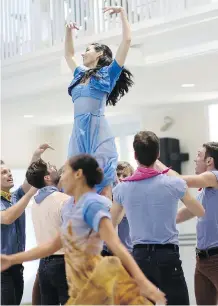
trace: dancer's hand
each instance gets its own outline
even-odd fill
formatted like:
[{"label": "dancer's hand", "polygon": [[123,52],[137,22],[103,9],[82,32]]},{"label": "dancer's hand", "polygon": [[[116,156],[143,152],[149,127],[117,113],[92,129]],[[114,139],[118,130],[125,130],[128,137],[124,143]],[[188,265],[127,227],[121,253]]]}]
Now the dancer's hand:
[{"label": "dancer's hand", "polygon": [[149,285],[148,283],[140,285],[141,293],[144,296],[148,299],[155,303],[159,305],[166,305],[166,299],[165,294],[161,291],[155,286],[151,283],[149,281]]},{"label": "dancer's hand", "polygon": [[52,148],[49,144],[45,143],[46,144],[41,144],[35,151],[33,155],[33,161],[40,159],[42,154],[48,149],[54,150],[54,148]]},{"label": "dancer's hand", "polygon": [[79,30],[79,28],[75,22],[68,22],[70,23],[66,23],[66,27],[72,30],[77,29],[75,30]]},{"label": "dancer's hand", "polygon": [[1,255],[1,272],[8,269],[8,268],[12,266],[12,263],[9,256],[5,255]]},{"label": "dancer's hand", "polygon": [[107,7],[103,8],[103,13],[108,12],[111,14],[109,15],[117,14],[122,13],[120,12],[124,11],[123,7],[119,6],[113,6],[115,7],[110,6],[112,7]]}]

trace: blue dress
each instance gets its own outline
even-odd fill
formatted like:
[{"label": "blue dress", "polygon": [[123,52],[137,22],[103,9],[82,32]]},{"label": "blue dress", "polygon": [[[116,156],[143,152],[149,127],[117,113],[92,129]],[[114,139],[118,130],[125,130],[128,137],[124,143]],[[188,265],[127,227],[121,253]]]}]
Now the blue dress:
[{"label": "blue dress", "polygon": [[72,96],[72,100],[74,104],[74,124],[72,133],[69,144],[68,154],[68,158],[80,154],[85,153],[90,154],[95,157],[104,172],[104,178],[101,184],[97,185],[96,189],[99,194],[107,186],[111,185],[115,180],[115,178],[118,156],[113,135],[109,125],[104,115],[107,98],[112,91],[122,71],[123,67],[120,67],[115,59],[110,66],[103,67],[98,71],[97,76],[91,76],[90,80],[88,84],[79,84],[73,87],[75,83],[80,81],[88,68],[84,66],[80,66],[75,69],[74,78],[68,89],[68,93]]}]

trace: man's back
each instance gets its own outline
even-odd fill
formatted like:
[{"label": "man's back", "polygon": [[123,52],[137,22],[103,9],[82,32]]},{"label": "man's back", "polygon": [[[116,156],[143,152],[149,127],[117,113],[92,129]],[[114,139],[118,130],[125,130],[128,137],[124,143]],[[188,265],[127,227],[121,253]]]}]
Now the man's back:
[{"label": "man's back", "polygon": [[119,184],[114,191],[114,201],[124,206],[130,227],[130,232],[133,245],[140,244],[168,244],[166,243],[178,244],[178,232],[176,228],[176,217],[178,205],[178,201],[184,196],[187,187],[185,181],[180,178],[167,176],[165,173],[151,178],[138,181],[129,181]]},{"label": "man's back", "polygon": [[[60,230],[61,224],[61,213],[62,207],[69,198],[66,194],[56,191],[47,195],[45,191],[46,186],[40,190],[38,194],[34,198],[32,208],[32,217],[35,233],[37,244],[42,244],[51,241],[57,235]],[[63,248],[54,254],[64,254]]]}]

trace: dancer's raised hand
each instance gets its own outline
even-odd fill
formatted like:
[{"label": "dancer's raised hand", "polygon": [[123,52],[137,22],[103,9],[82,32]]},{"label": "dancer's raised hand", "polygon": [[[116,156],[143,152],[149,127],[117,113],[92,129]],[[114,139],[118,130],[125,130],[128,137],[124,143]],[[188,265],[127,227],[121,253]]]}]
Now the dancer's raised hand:
[{"label": "dancer's raised hand", "polygon": [[109,6],[111,7],[107,7],[103,8],[103,13],[109,12],[111,14],[109,15],[118,14],[120,13],[124,10],[123,7],[119,6],[113,6],[115,7]]},{"label": "dancer's raised hand", "polygon": [[68,22],[70,23],[66,23],[66,27],[72,30],[77,29],[75,30],[79,30],[79,28],[75,22]]}]

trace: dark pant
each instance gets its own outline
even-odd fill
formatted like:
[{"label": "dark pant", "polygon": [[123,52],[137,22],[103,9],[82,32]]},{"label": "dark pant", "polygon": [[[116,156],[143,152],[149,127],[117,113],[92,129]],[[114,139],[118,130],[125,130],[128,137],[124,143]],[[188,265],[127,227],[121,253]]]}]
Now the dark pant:
[{"label": "dark pant", "polygon": [[169,245],[173,248],[169,248],[161,246],[159,248],[154,245],[138,245],[134,247],[133,256],[138,265],[143,272],[146,277],[162,291],[166,294],[167,302],[168,305],[189,305],[189,298],[187,286],[184,275],[179,254],[179,250],[177,246]]},{"label": "dark pant", "polygon": [[214,255],[204,259],[199,259],[198,255],[196,259],[195,281],[195,291],[196,301],[198,305],[217,305],[218,299],[218,255]]},{"label": "dark pant", "polygon": [[41,305],[41,297],[40,288],[39,281],[39,277],[38,270],[36,276],[34,283],[32,293],[32,305]]},{"label": "dark pant", "polygon": [[15,265],[3,272],[1,272],[1,305],[20,305],[22,299],[23,293],[24,284],[23,275],[23,266],[21,265]]},{"label": "dark pant", "polygon": [[41,299],[41,305],[65,305],[69,297],[68,294],[68,287],[66,278],[65,263],[63,255],[54,255],[40,260],[39,271],[39,279]]}]

